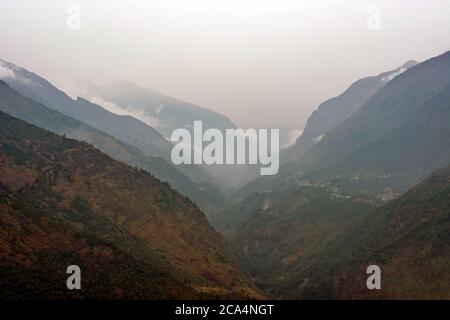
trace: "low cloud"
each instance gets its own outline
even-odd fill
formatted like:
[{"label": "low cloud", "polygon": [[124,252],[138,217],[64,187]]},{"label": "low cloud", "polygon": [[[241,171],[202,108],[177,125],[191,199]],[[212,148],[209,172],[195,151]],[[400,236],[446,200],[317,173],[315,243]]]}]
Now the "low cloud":
[{"label": "low cloud", "polygon": [[301,135],[302,135],[303,131],[304,130],[297,129],[293,129],[288,133],[286,142],[285,143],[282,147],[282,148],[286,148],[289,147],[294,144]]},{"label": "low cloud", "polygon": [[156,129],[163,127],[162,123],[161,123],[160,119],[157,118],[152,116],[147,113],[138,111],[133,111],[132,114],[132,116],[142,121],[148,125]]},{"label": "low cloud", "polygon": [[8,68],[4,67],[3,64],[0,63],[0,80],[6,79],[9,78],[14,78],[15,76],[13,71]]},{"label": "low cloud", "polygon": [[399,70],[392,73],[388,75],[383,77],[381,80],[382,83],[385,84],[392,80],[396,77],[398,76],[407,70],[407,68],[403,67],[399,69]]},{"label": "low cloud", "polygon": [[133,116],[131,113],[124,110],[118,106],[114,103],[105,100],[100,97],[96,96],[88,98],[91,102],[100,106],[104,109],[110,112],[118,115],[122,115]]},{"label": "low cloud", "polygon": [[98,96],[89,96],[89,101],[98,105],[110,112],[119,115],[126,116],[130,116],[135,118],[156,129],[160,126],[160,120],[149,115],[143,112],[133,111],[127,110],[123,108],[112,102],[104,100],[104,99]]},{"label": "low cloud", "polygon": [[22,83],[28,85],[37,85],[39,84],[33,82],[31,79],[21,76],[19,72],[20,70],[18,67],[12,64],[6,63],[0,60],[0,80],[14,79],[14,80]]}]

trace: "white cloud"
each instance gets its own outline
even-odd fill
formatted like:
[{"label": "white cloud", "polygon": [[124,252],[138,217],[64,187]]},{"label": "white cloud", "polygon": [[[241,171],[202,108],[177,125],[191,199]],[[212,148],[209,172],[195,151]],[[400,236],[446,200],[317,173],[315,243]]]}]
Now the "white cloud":
[{"label": "white cloud", "polygon": [[287,140],[283,146],[282,147],[282,148],[286,148],[294,144],[298,138],[302,135],[303,131],[304,130],[298,129],[293,129],[288,133]]},{"label": "white cloud", "polygon": [[125,116],[130,116],[135,118],[156,129],[161,126],[160,120],[145,113],[144,112],[127,110],[123,108],[112,102],[104,100],[104,99],[98,96],[93,96],[89,98],[90,102],[97,104],[106,110],[115,114]]},{"label": "white cloud", "polygon": [[33,85],[37,86],[38,84],[33,82],[31,79],[17,75],[16,71],[20,71],[20,69],[16,66],[12,64],[7,64],[1,61],[0,62],[0,80],[9,79],[15,79],[15,80],[27,85]]},{"label": "white cloud", "polygon": [[383,77],[381,80],[382,83],[385,84],[392,80],[396,77],[398,76],[407,70],[407,68],[403,67],[399,69],[399,70],[392,73],[388,75]]},{"label": "white cloud", "polygon": [[160,120],[160,119],[157,118],[150,115],[149,114],[142,111],[134,111],[130,114],[134,117],[140,120],[150,126],[156,129],[160,128],[163,126]]},{"label": "white cloud", "polygon": [[100,106],[104,109],[110,112],[118,115],[122,115],[133,116],[131,113],[124,110],[118,106],[114,103],[105,100],[98,96],[94,96],[89,98],[91,102]]},{"label": "white cloud", "polygon": [[2,80],[8,78],[14,78],[14,74],[13,71],[6,67],[4,67],[0,62],[0,80]]}]

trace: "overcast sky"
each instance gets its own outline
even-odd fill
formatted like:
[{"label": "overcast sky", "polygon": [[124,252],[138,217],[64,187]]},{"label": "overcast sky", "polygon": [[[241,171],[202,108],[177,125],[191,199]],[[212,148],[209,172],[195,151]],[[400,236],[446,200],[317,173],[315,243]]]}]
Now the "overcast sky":
[{"label": "overcast sky", "polygon": [[[10,61],[36,72],[64,89],[72,90],[73,80],[90,80],[103,84],[116,80],[127,80],[206,107],[227,115],[241,127],[296,128],[301,129],[310,113],[325,99],[338,94],[358,78],[393,69],[410,59],[423,60],[450,50],[450,0],[388,0],[384,1],[348,0],[321,1],[261,0],[104,0],[0,0],[0,58]],[[67,10],[73,4],[81,9],[81,23],[79,31],[67,27]],[[375,11],[371,10],[372,5],[380,10],[379,30]]]}]

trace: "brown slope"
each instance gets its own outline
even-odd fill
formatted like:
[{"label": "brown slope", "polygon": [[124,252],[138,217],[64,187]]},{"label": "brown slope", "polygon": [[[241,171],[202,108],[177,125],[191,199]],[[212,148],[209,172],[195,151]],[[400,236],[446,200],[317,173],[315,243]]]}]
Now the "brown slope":
[{"label": "brown slope", "polygon": [[[34,283],[38,276],[44,280],[37,283],[37,288],[44,283],[56,283],[58,278],[52,270],[64,270],[69,261],[79,262],[87,268],[88,286],[84,286],[84,296],[104,297],[180,297],[247,297],[254,293],[229,256],[225,242],[208,223],[203,213],[187,199],[147,173],[112,159],[89,145],[61,137],[30,125],[0,112],[0,147],[1,219],[0,228],[2,273],[11,279],[1,280],[10,284],[23,273]],[[15,287],[5,288],[3,282],[1,287],[17,293],[26,287]],[[102,277],[102,265],[107,262],[107,274]],[[67,293],[59,287],[52,296]],[[152,290],[147,290],[155,283],[159,284]],[[89,282],[98,284],[89,288]],[[41,270],[38,275],[32,270]]]}]

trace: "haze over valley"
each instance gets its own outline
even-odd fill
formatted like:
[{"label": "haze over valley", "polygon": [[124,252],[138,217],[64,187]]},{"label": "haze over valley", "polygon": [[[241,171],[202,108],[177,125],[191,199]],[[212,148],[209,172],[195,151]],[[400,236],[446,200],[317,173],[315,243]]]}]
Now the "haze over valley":
[{"label": "haze over valley", "polygon": [[[380,1],[374,5],[366,1],[276,1],[154,1],[144,2],[95,1],[59,2],[3,1],[0,5],[0,270],[0,299],[217,299],[450,299],[450,26],[450,1]],[[190,163],[174,160],[174,132],[181,132],[190,139],[179,159],[189,152]],[[82,289],[68,290],[66,268],[73,264],[82,270]],[[370,288],[367,270],[381,270],[381,288]],[[265,176],[262,171],[273,165],[277,169]],[[206,151],[213,160],[213,164],[203,160]]]}]

